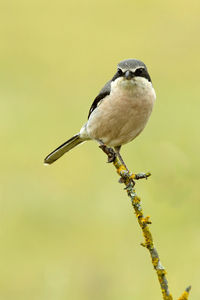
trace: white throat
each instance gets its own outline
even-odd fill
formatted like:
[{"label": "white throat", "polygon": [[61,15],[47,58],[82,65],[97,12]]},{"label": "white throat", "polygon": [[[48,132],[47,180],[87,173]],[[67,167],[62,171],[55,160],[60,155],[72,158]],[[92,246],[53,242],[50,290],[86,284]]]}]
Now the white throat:
[{"label": "white throat", "polygon": [[120,93],[132,95],[143,96],[144,94],[148,95],[149,94],[153,94],[154,98],[156,98],[155,92],[151,82],[146,79],[147,78],[141,77],[135,77],[132,79],[128,80],[122,77],[120,77],[111,83],[111,94],[114,93]]}]

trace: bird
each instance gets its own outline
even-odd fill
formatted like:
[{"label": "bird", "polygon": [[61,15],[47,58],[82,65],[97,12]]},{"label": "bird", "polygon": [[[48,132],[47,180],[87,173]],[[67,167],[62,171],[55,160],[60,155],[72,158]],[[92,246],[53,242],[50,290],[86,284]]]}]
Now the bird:
[{"label": "bird", "polygon": [[113,78],[106,83],[94,100],[90,108],[87,122],[81,127],[80,132],[76,134],[50,153],[44,160],[44,164],[51,164],[64,155],[64,154],[78,145],[86,141],[93,140],[97,142],[100,147],[110,147],[114,152],[124,166],[128,169],[120,153],[121,146],[135,139],[144,129],[151,114],[156,98],[156,94],[149,74],[146,66],[141,60],[135,59],[126,59],[117,64],[117,70]]}]

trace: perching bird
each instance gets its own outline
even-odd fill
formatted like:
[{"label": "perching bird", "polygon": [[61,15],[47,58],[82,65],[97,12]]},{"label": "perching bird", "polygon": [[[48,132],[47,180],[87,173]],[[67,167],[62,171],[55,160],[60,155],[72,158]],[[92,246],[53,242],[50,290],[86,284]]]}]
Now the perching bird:
[{"label": "perching bird", "polygon": [[156,97],[156,95],[149,74],[145,65],[142,61],[134,59],[128,59],[120,62],[116,73],[112,79],[108,81],[93,102],[89,111],[88,120],[83,126],[78,134],[75,135],[49,154],[44,161],[45,164],[51,164],[67,152],[82,142],[89,140],[95,140],[101,145],[109,146],[114,148],[116,154],[122,163],[126,166],[120,154],[120,150],[121,146],[135,139],[141,132],[144,128],[150,116]]}]

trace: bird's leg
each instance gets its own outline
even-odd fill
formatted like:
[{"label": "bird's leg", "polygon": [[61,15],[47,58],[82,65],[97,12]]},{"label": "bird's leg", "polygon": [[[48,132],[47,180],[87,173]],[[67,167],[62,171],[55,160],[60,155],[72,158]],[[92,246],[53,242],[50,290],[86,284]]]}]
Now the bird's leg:
[{"label": "bird's leg", "polygon": [[122,166],[123,164],[128,172],[129,172],[129,170],[126,165],[120,153],[121,146],[118,146],[114,147],[116,154],[117,155],[119,159],[122,164]]},{"label": "bird's leg", "polygon": [[133,187],[135,186],[135,182],[131,176],[131,174],[122,157],[120,153],[121,146],[118,146],[114,147],[116,154],[118,157],[120,161],[125,168],[126,170],[119,180],[120,183],[125,183],[128,178],[129,181],[129,185],[126,187],[130,188],[128,187]]},{"label": "bird's leg", "polygon": [[[130,172],[123,160],[122,156],[120,154],[120,150],[121,146],[116,146],[118,147],[114,147],[116,154],[118,157],[120,161],[124,166],[126,169],[128,173],[127,174],[132,181],[133,184],[135,184],[135,181],[133,180],[139,180],[144,178],[146,179],[152,174],[148,172],[146,173],[142,173],[134,174]],[[125,174],[124,178],[126,176]],[[121,178],[120,181],[122,181]]]},{"label": "bird's leg", "polygon": [[120,174],[121,178],[119,180],[120,183],[124,183],[127,182],[128,179],[129,183],[127,186],[127,188],[132,187],[134,187],[135,183],[134,179],[135,180],[138,180],[144,178],[148,179],[147,178],[152,174],[148,173],[141,173],[135,174],[131,173],[124,162],[122,157],[120,154],[120,150],[121,146],[114,147],[115,151],[110,147],[107,147],[101,140],[97,140],[100,145],[99,146],[100,150],[101,148],[103,152],[107,154],[108,158],[108,163],[114,162],[116,158],[116,156],[118,157],[123,167],[123,172],[121,169]]},{"label": "bird's leg", "polygon": [[116,158],[116,154],[114,150],[111,148],[106,146],[103,142],[99,141],[98,141],[100,144],[99,148],[103,150],[103,152],[107,154],[108,158],[108,163],[110,163],[114,162],[115,158]]}]

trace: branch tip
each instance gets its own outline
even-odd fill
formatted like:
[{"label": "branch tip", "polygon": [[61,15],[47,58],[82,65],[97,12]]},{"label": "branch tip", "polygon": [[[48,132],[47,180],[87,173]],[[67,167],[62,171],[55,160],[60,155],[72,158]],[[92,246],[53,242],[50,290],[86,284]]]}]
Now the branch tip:
[{"label": "branch tip", "polygon": [[189,293],[191,289],[191,285],[187,287],[185,291]]},{"label": "branch tip", "polygon": [[181,296],[178,300],[188,300],[190,289],[191,291],[191,286],[188,286],[185,290]]}]

